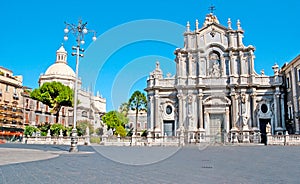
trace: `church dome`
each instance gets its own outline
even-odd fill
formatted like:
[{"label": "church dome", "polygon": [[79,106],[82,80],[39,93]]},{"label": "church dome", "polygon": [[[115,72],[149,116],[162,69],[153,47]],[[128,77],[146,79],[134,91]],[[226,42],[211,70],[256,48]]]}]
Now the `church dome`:
[{"label": "church dome", "polygon": [[59,75],[66,76],[75,77],[75,73],[72,68],[65,63],[61,62],[57,62],[52,65],[46,70],[45,75]]},{"label": "church dome", "polygon": [[45,73],[45,75],[49,76],[50,75],[57,75],[71,77],[75,77],[75,74],[73,70],[70,66],[67,65],[67,53],[63,46],[61,46],[56,52],[56,59],[55,63],[48,68]]}]

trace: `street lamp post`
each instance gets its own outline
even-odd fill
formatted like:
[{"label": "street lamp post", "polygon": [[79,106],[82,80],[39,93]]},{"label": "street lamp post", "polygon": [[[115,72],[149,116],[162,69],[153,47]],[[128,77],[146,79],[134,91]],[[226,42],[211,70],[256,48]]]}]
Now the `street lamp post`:
[{"label": "street lamp post", "polygon": [[80,57],[84,57],[83,56],[84,49],[79,47],[85,43],[84,39],[84,35],[89,34],[87,33],[92,33],[94,34],[92,38],[94,42],[96,39],[96,32],[92,30],[88,30],[86,27],[87,23],[82,23],[82,20],[79,20],[77,25],[73,24],[68,24],[70,23],[65,22],[66,27],[64,30],[65,35],[63,40],[67,41],[68,39],[68,33],[70,32],[73,34],[76,39],[76,45],[71,48],[77,52],[72,52],[72,56],[76,56],[76,72],[74,90],[74,109],[73,111],[74,115],[73,126],[71,138],[71,145],[69,151],[70,152],[78,152],[77,143],[77,131],[76,127],[77,115],[77,111],[78,91],[78,75],[79,61]]}]

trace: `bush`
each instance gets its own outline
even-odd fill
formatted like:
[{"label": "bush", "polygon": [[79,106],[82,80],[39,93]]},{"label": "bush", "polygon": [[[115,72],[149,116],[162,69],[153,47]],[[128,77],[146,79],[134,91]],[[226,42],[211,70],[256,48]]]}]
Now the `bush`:
[{"label": "bush", "polygon": [[90,137],[90,143],[93,143],[100,144],[101,138],[99,137]]},{"label": "bush", "polygon": [[24,135],[27,136],[32,136],[33,133],[39,131],[39,129],[34,126],[26,126],[24,131]]},{"label": "bush", "polygon": [[38,126],[39,131],[40,129],[41,135],[42,136],[46,136],[48,132],[48,130],[49,130],[51,125],[48,123],[44,123]]},{"label": "bush", "polygon": [[124,127],[122,126],[118,126],[115,131],[115,135],[120,135],[121,137],[125,137],[127,133]]},{"label": "bush", "polygon": [[58,123],[51,125],[50,129],[52,134],[52,135],[56,136],[60,135],[60,130],[64,131],[65,129],[65,127],[61,124],[56,124]]},{"label": "bush", "polygon": [[86,128],[89,127],[89,135],[91,135],[93,133],[94,129],[93,125],[88,121],[84,120],[80,120],[82,121],[78,121],[77,124],[76,129],[77,127],[77,132],[78,136],[82,136],[86,135]]}]

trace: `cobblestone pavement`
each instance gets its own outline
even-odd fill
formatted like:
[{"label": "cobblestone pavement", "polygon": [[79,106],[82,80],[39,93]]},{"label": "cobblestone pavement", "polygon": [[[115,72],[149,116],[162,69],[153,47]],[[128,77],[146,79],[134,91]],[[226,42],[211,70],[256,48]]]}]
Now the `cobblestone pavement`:
[{"label": "cobblestone pavement", "polygon": [[[200,150],[196,147],[186,147],[176,150],[172,147],[119,147],[85,146],[79,147],[80,153],[68,153],[69,146],[45,145],[1,144],[0,147],[0,184],[27,183],[33,184],[56,183],[69,183],[73,184],[96,183],[114,183],[191,183],[299,183],[300,169],[300,147],[286,146],[218,146]],[[144,164],[136,165],[124,162],[118,162],[117,155],[127,157],[131,159],[136,157],[139,160],[147,159],[152,156],[158,158],[156,162]],[[159,152],[170,155],[160,160],[157,156]]]}]

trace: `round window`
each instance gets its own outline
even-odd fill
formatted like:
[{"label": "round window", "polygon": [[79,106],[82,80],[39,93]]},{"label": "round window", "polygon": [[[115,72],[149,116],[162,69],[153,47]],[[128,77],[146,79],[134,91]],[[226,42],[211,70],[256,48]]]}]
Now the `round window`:
[{"label": "round window", "polygon": [[169,104],[166,108],[166,112],[168,115],[172,113],[172,108]]},{"label": "round window", "polygon": [[262,104],[261,107],[261,111],[264,113],[268,112],[268,106],[266,104]]}]

